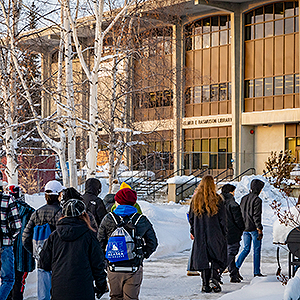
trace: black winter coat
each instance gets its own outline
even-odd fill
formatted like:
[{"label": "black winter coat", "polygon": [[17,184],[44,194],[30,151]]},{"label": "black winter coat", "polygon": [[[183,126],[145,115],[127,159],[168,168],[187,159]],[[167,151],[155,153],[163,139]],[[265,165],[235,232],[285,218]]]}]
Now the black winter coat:
[{"label": "black winter coat", "polygon": [[[136,234],[144,239],[145,243],[143,249],[144,254],[144,258],[149,258],[152,253],[157,249],[158,243],[155,232],[152,225],[146,216],[142,215],[136,226]],[[104,218],[99,228],[97,236],[100,243],[104,252],[107,244],[108,239],[111,235],[113,231],[117,228],[117,226],[112,217],[111,214],[107,214]],[[129,218],[133,215],[128,216],[123,218],[126,223]]]},{"label": "black winter coat", "polygon": [[259,197],[258,194],[259,195],[265,183],[258,179],[254,179],[251,183],[251,189],[250,193],[244,196],[241,200],[240,206],[245,225],[245,231],[249,232],[254,231],[258,229],[263,230],[263,227],[261,222],[262,210],[262,201]]},{"label": "black winter coat", "polygon": [[76,218],[64,218],[58,221],[57,226],[57,230],[53,232],[45,243],[40,254],[40,267],[47,271],[52,271],[52,300],[95,300],[95,295],[93,285],[93,279],[98,289],[104,291],[106,284],[106,274],[104,270],[104,259],[102,250],[100,244],[96,238],[96,234],[89,229],[84,221]]},{"label": "black winter coat", "polygon": [[26,226],[22,235],[22,242],[26,250],[30,252],[31,254],[33,251],[33,246],[32,242],[34,227],[37,225],[43,225],[47,223],[49,224],[52,231],[56,230],[56,224],[58,220],[61,216],[61,211],[62,209],[59,202],[49,205],[48,203],[37,210],[32,214],[28,223]]},{"label": "black winter coat", "polygon": [[97,179],[93,178],[89,178],[86,182],[85,187],[85,193],[82,197],[88,211],[92,213],[94,215],[98,228],[103,218],[107,213],[105,206],[101,198],[98,197],[98,195],[101,191],[101,182]]},{"label": "black winter coat", "polygon": [[189,215],[190,231],[194,238],[191,257],[191,270],[195,270],[199,271],[210,268],[208,263],[212,263],[212,269],[220,269],[221,274],[227,265],[227,245],[226,236],[227,232],[226,215],[226,208],[222,200],[219,205],[219,210],[217,214],[213,216],[208,216],[206,212],[201,216],[197,216],[190,207]]},{"label": "black winter coat", "polygon": [[236,203],[234,198],[232,194],[228,193],[225,193],[221,195],[223,196],[226,209],[227,221],[227,243],[229,244],[233,244],[239,242],[244,231],[245,227],[240,207],[238,203]]}]

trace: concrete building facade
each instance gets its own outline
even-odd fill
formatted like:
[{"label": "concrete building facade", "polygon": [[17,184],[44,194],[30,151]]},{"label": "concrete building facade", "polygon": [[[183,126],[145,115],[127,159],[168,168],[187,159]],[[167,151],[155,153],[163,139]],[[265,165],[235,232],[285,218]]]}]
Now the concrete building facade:
[{"label": "concrete building facade", "polygon": [[[265,162],[272,151],[291,150],[299,162],[300,156],[299,44],[299,1],[242,1],[205,0],[177,1],[163,4],[159,10],[162,18],[169,17],[162,26],[158,26],[150,38],[157,41],[155,48],[147,47],[142,59],[134,62],[133,80],[140,86],[150,86],[149,81],[145,82],[145,72],[159,73],[159,83],[153,84],[154,88],[134,94],[131,103],[131,116],[137,129],[152,133],[147,135],[147,144],[130,152],[128,162],[133,168],[166,169],[170,172],[183,169],[186,174],[196,169],[210,168],[219,172],[232,167],[236,175],[250,168],[255,168],[257,173],[262,173]],[[43,62],[46,77],[50,75],[47,66],[52,64],[50,55],[45,55]],[[159,67],[155,65],[155,57],[159,54],[167,63]],[[151,17],[151,8],[147,7],[147,15]],[[149,46],[149,35],[144,37]],[[50,102],[45,99],[44,108]],[[164,69],[165,73],[157,70]],[[160,16],[156,11],[156,18]]]}]

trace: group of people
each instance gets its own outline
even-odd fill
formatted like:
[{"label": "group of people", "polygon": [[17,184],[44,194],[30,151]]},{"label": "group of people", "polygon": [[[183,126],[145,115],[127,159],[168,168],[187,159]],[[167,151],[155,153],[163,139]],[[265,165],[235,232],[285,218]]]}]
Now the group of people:
[{"label": "group of people", "polygon": [[[37,261],[38,300],[91,300],[101,296],[108,291],[107,278],[109,283],[110,300],[125,300],[138,299],[143,276],[143,259],[148,258],[156,250],[158,243],[154,229],[147,217],[143,215],[141,209],[137,203],[137,194],[125,182],[120,186],[116,179],[111,193],[102,200],[99,196],[101,189],[101,182],[95,178],[90,178],[86,182],[83,196],[74,188],[65,188],[56,180],[48,182],[45,187],[45,205],[35,210],[27,204],[18,186],[9,186],[5,194],[0,179],[1,225],[1,274],[0,299],[22,300],[25,282],[28,273],[34,270]],[[192,198],[189,212],[190,234],[193,243],[189,265],[190,271],[200,271],[202,279],[202,292],[221,292],[221,275],[227,267],[233,283],[243,280],[239,270],[253,245],[254,276],[261,276],[260,263],[261,242],[263,237],[263,227],[261,222],[262,210],[262,200],[258,197],[265,183],[258,179],[252,180],[250,193],[242,197],[240,205],[234,199],[235,186],[229,184],[223,185],[221,196],[217,192],[213,177],[209,175],[203,177]],[[136,242],[136,253],[126,248],[125,257],[119,248],[118,237],[125,230],[124,243]],[[36,230],[47,227],[50,231],[41,244],[37,243]],[[244,243],[244,247],[236,261],[242,235]],[[123,256],[120,261],[115,258],[119,255]],[[112,236],[117,239],[109,243]],[[109,246],[113,252],[108,253]]]},{"label": "group of people", "polygon": [[[116,179],[111,193],[103,200],[98,196],[101,191],[101,182],[95,178],[90,178],[86,182],[83,196],[74,188],[65,188],[57,180],[49,181],[45,186],[45,196],[46,204],[36,210],[28,205],[17,186],[10,186],[5,194],[0,179],[1,225],[1,275],[0,300],[10,299],[15,300],[23,299],[23,293],[27,274],[35,269],[35,263],[37,263],[37,284],[38,300],[90,300],[101,297],[106,292],[110,291],[110,299],[117,300],[138,299],[143,276],[143,259],[148,258],[156,250],[158,243],[156,235],[152,225],[146,216],[142,214],[141,210],[137,203],[137,193],[124,183],[120,186]],[[118,261],[112,262],[105,256],[110,237],[117,228],[129,226],[134,228],[133,242],[139,237],[139,255]],[[49,227],[51,233],[42,244],[37,241],[37,231]],[[13,193],[17,189],[19,193]],[[109,283],[109,290],[107,283],[107,278]]]},{"label": "group of people", "polygon": [[[243,280],[239,270],[250,251],[251,247],[251,243],[253,243],[253,258],[254,276],[264,276],[260,271],[261,245],[263,236],[262,215],[262,201],[259,195],[264,186],[264,182],[258,179],[252,179],[250,186],[250,193],[242,197],[240,205],[234,199],[235,186],[226,183],[222,188],[222,194],[218,195],[213,177],[209,175],[203,177],[192,198],[189,212],[190,234],[193,243],[189,267],[190,271],[200,271],[202,279],[202,291],[206,293],[221,291],[221,276],[227,267],[229,273],[231,282],[237,283]],[[243,236],[244,247],[236,261],[236,256],[239,252],[241,237]]]}]

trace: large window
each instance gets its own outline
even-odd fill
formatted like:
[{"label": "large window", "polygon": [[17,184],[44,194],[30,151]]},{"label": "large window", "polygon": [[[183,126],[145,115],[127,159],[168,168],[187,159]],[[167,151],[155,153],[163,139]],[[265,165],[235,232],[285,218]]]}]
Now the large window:
[{"label": "large window", "polygon": [[299,102],[299,47],[298,34],[299,30],[298,1],[287,1],[270,4],[260,7],[245,14],[245,82],[244,89],[245,95],[244,110],[245,112],[294,108],[300,107]]},{"label": "large window", "polygon": [[298,1],[292,1],[288,2],[282,2],[278,3],[270,4],[266,6],[258,8],[250,12],[245,14],[245,40],[261,39],[261,38],[280,35],[293,33],[294,32],[298,32]]},{"label": "large window", "polygon": [[185,130],[184,162],[185,168],[186,169],[191,171],[195,169],[207,168],[214,169],[226,169],[232,167],[232,150],[231,127],[218,127],[214,128],[192,129]]},{"label": "large window", "polygon": [[168,27],[163,27],[145,31],[140,34],[136,41],[136,50],[140,55],[135,55],[134,66],[135,67],[133,76],[135,92],[133,96],[134,116],[136,121],[143,121],[163,119],[168,119],[172,118],[172,91],[171,89],[173,81],[172,60],[172,28]]},{"label": "large window", "polygon": [[285,127],[285,150],[290,150],[293,156],[294,155],[296,158],[296,160],[299,164],[300,160],[300,125],[298,124],[286,124]]},{"label": "large window", "polygon": [[156,173],[160,171],[173,170],[174,166],[173,149],[173,132],[168,130],[163,131],[159,131],[151,133],[137,135],[134,140],[138,143],[132,147],[133,169],[136,170],[152,170]]},{"label": "large window", "polygon": [[226,114],[231,113],[231,108],[230,63],[230,38],[231,34],[230,23],[230,15],[217,16],[209,17],[198,20],[190,24],[185,27],[186,63],[185,115],[186,117],[193,116],[200,116],[222,114]]}]

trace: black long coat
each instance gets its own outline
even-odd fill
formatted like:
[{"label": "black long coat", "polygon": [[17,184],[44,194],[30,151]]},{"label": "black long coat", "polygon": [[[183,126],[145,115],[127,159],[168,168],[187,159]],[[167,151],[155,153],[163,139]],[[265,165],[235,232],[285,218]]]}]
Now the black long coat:
[{"label": "black long coat", "polygon": [[40,267],[47,271],[52,271],[52,300],[95,300],[95,295],[93,285],[93,279],[98,289],[103,291],[106,286],[106,274],[104,270],[104,256],[99,242],[96,237],[96,234],[89,229],[84,221],[77,218],[63,218],[57,222],[57,230],[53,232],[45,243],[40,255]]},{"label": "black long coat", "polygon": [[201,216],[197,216],[190,207],[189,215],[190,231],[194,238],[191,259],[191,270],[195,270],[199,271],[210,268],[209,263],[212,263],[212,269],[220,269],[221,273],[226,268],[227,264],[227,245],[226,236],[227,232],[226,215],[226,209],[222,200],[219,205],[219,210],[217,214],[213,216],[208,216],[206,212]]}]

